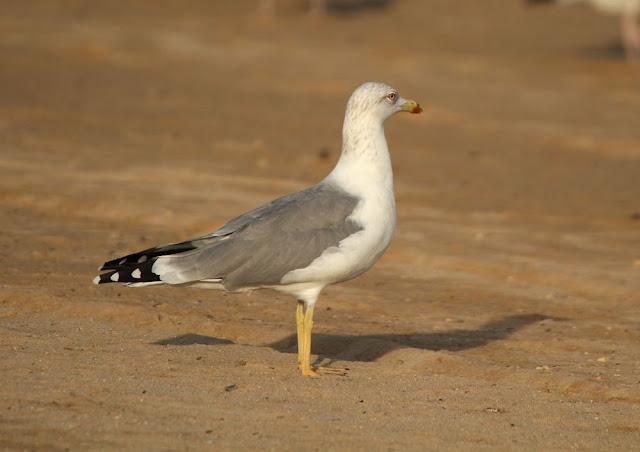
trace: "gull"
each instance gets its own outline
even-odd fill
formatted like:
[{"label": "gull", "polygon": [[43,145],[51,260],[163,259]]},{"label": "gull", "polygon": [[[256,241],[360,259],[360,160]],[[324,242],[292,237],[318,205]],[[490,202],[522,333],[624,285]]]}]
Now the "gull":
[{"label": "gull", "polygon": [[[306,0],[307,7],[309,15],[317,17],[323,17],[327,16],[330,10],[347,12],[367,7],[377,7],[379,8],[388,6],[391,0]],[[260,0],[258,7],[258,12],[259,16],[269,19],[273,19],[275,15],[276,0]]]},{"label": "gull", "polygon": [[621,35],[626,55],[629,61],[637,61],[640,57],[640,27],[638,24],[638,19],[640,15],[640,0],[527,0],[530,4],[549,3],[553,2],[565,5],[580,3],[588,3],[600,11],[621,16]]},{"label": "gull", "polygon": [[389,246],[396,224],[396,217],[392,167],[383,125],[386,119],[398,112],[420,113],[422,109],[415,101],[402,98],[397,90],[384,83],[368,82],[355,89],[348,102],[344,119],[342,152],[334,169],[319,183],[304,190],[279,198],[235,218],[211,233],[186,241],[147,249],[106,262],[99,269],[104,272],[94,279],[94,284],[117,283],[132,287],[141,287],[161,284],[238,291],[266,288],[292,295],[297,299],[296,319],[298,351],[298,366],[304,376],[318,376],[318,372],[338,373],[337,369],[311,366],[310,359],[314,307],[322,290],[329,285],[352,279],[370,269]]}]

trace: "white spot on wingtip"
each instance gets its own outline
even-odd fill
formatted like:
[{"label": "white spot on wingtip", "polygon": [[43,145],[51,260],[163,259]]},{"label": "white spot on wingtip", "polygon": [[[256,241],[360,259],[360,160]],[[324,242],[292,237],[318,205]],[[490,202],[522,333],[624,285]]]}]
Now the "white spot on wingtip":
[{"label": "white spot on wingtip", "polygon": [[138,263],[142,263],[144,262],[148,260],[146,259],[148,259],[146,255],[142,255],[144,256],[139,257],[137,261]]},{"label": "white spot on wingtip", "polygon": [[126,258],[123,258],[123,259],[119,261],[119,265],[124,265],[122,264],[126,263]]},{"label": "white spot on wingtip", "polygon": [[116,272],[111,275],[110,280],[114,282],[118,282],[119,280],[119,274],[120,273]]},{"label": "white spot on wingtip", "polygon": [[100,276],[96,276],[93,280],[93,283],[97,285],[99,284],[100,280]]},{"label": "white spot on wingtip", "polygon": [[139,269],[135,269],[131,274],[132,277],[136,279],[142,278],[141,277],[141,270]]}]

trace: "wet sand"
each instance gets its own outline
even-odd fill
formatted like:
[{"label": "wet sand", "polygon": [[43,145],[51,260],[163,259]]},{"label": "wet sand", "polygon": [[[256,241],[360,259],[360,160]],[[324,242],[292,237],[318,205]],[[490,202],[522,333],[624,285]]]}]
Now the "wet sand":
[{"label": "wet sand", "polygon": [[[552,449],[631,450],[640,444],[640,79],[617,50],[617,21],[583,8],[527,10],[518,1],[396,1],[389,9],[317,19],[286,3],[272,20],[259,19],[251,2],[156,2],[154,6],[116,2],[89,7],[82,2],[14,2],[4,6],[0,22],[0,368],[0,449],[13,450],[365,449],[370,450]],[[363,277],[326,290],[317,307],[313,352],[318,361],[349,369],[347,376],[304,379],[295,368],[295,300],[270,291],[230,294],[193,289],[97,287],[90,283],[102,261],[157,244],[181,240],[212,230],[229,218],[272,198],[316,183],[333,167],[339,155],[341,122],[346,100],[354,87],[366,80],[386,81],[425,106],[425,114],[393,117],[385,126],[394,164],[399,226],[387,255]]]}]

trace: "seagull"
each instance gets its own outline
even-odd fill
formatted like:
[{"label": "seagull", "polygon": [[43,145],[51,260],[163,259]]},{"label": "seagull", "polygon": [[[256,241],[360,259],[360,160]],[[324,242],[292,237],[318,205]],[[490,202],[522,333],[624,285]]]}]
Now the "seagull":
[{"label": "seagull", "polygon": [[321,292],[326,286],[355,278],[371,268],[389,246],[396,224],[396,217],[392,167],[384,130],[384,120],[398,112],[420,113],[423,109],[415,101],[402,98],[397,90],[384,83],[368,82],[356,88],[348,101],[344,118],[342,152],[336,166],[321,182],[304,190],[279,198],[235,218],[211,233],[186,241],[147,249],[106,262],[100,268],[101,274],[94,279],[95,284],[116,283],[131,287],[142,287],[154,285],[186,286],[234,291],[247,291],[266,288],[292,295],[297,299],[296,317],[298,352],[298,366],[304,376],[316,377],[321,373],[339,373],[339,369],[311,366],[310,359],[314,307]]},{"label": "seagull", "polygon": [[584,2],[588,3],[600,11],[621,16],[621,35],[626,54],[629,61],[637,61],[640,57],[640,28],[638,21],[640,14],[640,0],[526,0],[532,4],[550,3],[553,2],[566,5]]},{"label": "seagull", "polygon": [[[332,9],[339,11],[354,11],[361,8],[370,7],[376,7],[380,8],[388,6],[391,0],[306,0],[309,15],[320,17],[327,16],[329,11]],[[270,18],[274,18],[275,5],[275,0],[260,0],[258,7],[258,14],[263,17]]]}]

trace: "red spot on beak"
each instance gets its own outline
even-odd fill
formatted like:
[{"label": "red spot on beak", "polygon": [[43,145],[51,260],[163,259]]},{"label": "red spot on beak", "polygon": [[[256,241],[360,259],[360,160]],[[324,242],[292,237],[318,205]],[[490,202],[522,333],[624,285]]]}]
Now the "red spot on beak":
[{"label": "red spot on beak", "polygon": [[411,113],[416,114],[423,112],[423,109],[418,105],[412,109],[411,112]]}]

